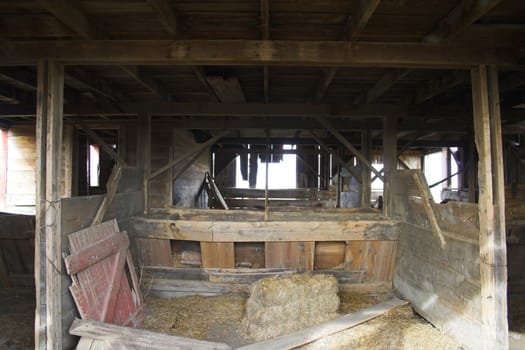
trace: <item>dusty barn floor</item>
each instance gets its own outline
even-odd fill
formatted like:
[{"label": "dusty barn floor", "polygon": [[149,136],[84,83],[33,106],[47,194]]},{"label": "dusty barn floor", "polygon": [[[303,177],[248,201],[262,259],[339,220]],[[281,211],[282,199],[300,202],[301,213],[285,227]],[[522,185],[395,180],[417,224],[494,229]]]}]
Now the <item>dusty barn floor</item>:
[{"label": "dusty barn floor", "polygon": [[[162,299],[148,296],[146,300],[148,307],[148,313],[143,328],[169,334],[225,342],[234,347],[249,343],[250,339],[245,339],[240,330],[240,323],[244,316],[244,308],[246,297],[235,295],[225,295],[213,297],[191,296],[173,299]],[[302,349],[356,349],[441,349],[446,350],[461,349],[453,339],[444,335],[424,320],[413,313],[409,305],[397,309],[383,316],[351,329],[320,340],[302,347]],[[353,293],[340,293],[341,302],[339,313],[343,314],[359,310],[373,305],[387,298],[387,296],[371,296]]]},{"label": "dusty barn floor", "polygon": [[0,336],[0,350],[25,350],[34,348],[34,323],[35,301],[34,290],[29,288],[11,288],[7,289],[0,289],[0,323],[1,327]]}]

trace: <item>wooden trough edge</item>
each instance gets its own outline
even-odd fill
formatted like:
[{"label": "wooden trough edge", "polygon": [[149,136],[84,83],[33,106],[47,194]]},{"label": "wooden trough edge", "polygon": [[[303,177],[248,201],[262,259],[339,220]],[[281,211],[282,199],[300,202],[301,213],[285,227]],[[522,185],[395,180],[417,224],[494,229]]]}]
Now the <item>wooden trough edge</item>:
[{"label": "wooden trough edge", "polygon": [[231,348],[228,344],[216,342],[212,342],[177,336],[162,334],[140,329],[119,326],[111,324],[96,321],[75,319],[70,328],[70,334],[87,338],[97,341],[104,341],[117,346],[116,348],[121,345],[136,346],[146,349],[165,350],[177,349],[186,350],[226,350]]},{"label": "wooden trough edge", "polygon": [[408,302],[395,297],[391,299],[380,303],[368,308],[349,314],[343,316],[337,319],[323,323],[319,325],[303,329],[292,333],[267,340],[251,344],[237,348],[237,350],[253,350],[276,349],[291,349],[302,345],[307,344],[322,338],[345,330],[356,326],[379,316],[389,311],[401,306],[407,305]]}]

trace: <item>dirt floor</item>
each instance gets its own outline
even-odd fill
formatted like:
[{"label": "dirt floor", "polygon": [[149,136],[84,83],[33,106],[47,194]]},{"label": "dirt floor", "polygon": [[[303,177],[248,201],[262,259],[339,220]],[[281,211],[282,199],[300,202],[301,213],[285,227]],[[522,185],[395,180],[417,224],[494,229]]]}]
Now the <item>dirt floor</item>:
[{"label": "dirt floor", "polygon": [[25,350],[34,348],[34,321],[35,303],[34,290],[27,288],[22,289],[14,288],[8,289],[0,289],[0,323],[1,327],[0,334],[0,350]]},{"label": "dirt floor", "polygon": [[[208,340],[225,342],[234,347],[249,343],[250,339],[245,339],[239,330],[241,321],[244,316],[244,308],[246,297],[235,295],[225,295],[213,297],[191,296],[173,299],[162,299],[149,296],[146,300],[148,311],[143,328],[169,334]],[[361,325],[302,347],[304,349],[363,349],[422,349],[441,349],[446,350],[461,349],[453,339],[443,334],[413,312],[409,305],[397,309],[385,315]],[[373,305],[390,297],[385,295],[379,296],[372,296],[353,293],[342,293],[339,313],[344,314],[359,310]]]}]

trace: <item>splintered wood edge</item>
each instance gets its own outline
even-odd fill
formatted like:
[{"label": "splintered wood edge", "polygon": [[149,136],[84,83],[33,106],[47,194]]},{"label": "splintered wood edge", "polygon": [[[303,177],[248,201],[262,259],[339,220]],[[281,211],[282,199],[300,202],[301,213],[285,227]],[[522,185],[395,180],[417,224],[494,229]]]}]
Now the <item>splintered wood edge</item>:
[{"label": "splintered wood edge", "polygon": [[291,349],[356,326],[370,320],[382,315],[394,309],[408,304],[408,301],[402,300],[395,297],[386,301],[377,304],[371,307],[349,314],[343,316],[337,319],[323,323],[319,325],[311,327],[295,332],[268,340],[250,344],[236,349],[239,350],[252,350],[275,349]]}]

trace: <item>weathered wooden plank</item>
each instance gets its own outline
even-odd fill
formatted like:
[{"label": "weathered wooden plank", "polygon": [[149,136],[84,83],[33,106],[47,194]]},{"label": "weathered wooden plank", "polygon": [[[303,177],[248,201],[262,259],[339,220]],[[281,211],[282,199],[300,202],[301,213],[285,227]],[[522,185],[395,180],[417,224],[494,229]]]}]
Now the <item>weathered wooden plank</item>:
[{"label": "weathered wooden plank", "polygon": [[279,64],[302,66],[350,66],[421,67],[447,68],[452,67],[471,67],[477,64],[514,65],[517,61],[514,51],[502,48],[495,51],[490,48],[474,47],[446,47],[415,43],[385,43],[361,42],[357,45],[347,42],[325,41],[216,40],[84,40],[50,41],[44,42],[12,42],[12,49],[8,57],[3,58],[2,62],[32,63],[39,59],[53,58],[68,64],[143,64],[202,65],[234,65]]},{"label": "weathered wooden plank", "polygon": [[71,326],[70,333],[75,335],[97,340],[104,340],[110,339],[113,344],[122,344],[125,346],[136,346],[149,349],[164,350],[179,349],[198,350],[213,349],[218,350],[225,349],[232,349],[226,343],[218,343],[162,334],[139,329],[128,328],[100,322],[76,319]]},{"label": "weathered wooden plank", "polygon": [[202,267],[207,268],[235,268],[234,251],[234,242],[200,242],[201,249]]},{"label": "weathered wooden plank", "polygon": [[413,179],[418,189],[421,196],[422,202],[423,207],[432,226],[433,230],[440,242],[442,247],[446,244],[443,234],[438,222],[434,211],[431,204],[430,193],[428,186],[425,179],[423,178],[423,174],[419,172],[415,172],[413,175]]},{"label": "weathered wooden plank", "polygon": [[265,242],[265,268],[289,268],[301,271],[304,270],[313,270],[314,262],[314,252],[315,242],[307,241],[303,241],[299,242]]},{"label": "weathered wooden plank", "polygon": [[314,256],[315,266],[314,264],[316,270],[326,269],[330,269],[343,268],[346,246],[345,242],[316,242],[315,247],[315,258]]},{"label": "weathered wooden plank", "polygon": [[354,313],[348,314],[337,319],[323,323],[317,326],[310,327],[302,330],[268,340],[240,347],[239,350],[275,349],[291,349],[314,341],[324,337],[356,326],[367,321],[377,317],[393,309],[407,304],[407,302],[396,298],[391,299],[380,303],[374,306]]},{"label": "weathered wooden plank", "polygon": [[134,250],[137,254],[137,263],[141,266],[172,266],[173,264],[170,240],[165,239],[139,238],[134,238]]},{"label": "weathered wooden plank", "polygon": [[395,220],[382,220],[328,221],[266,221],[250,222],[228,221],[199,221],[156,219],[150,219],[134,217],[121,224],[132,237],[172,239],[214,242],[254,242],[277,241],[336,241],[359,240],[397,240],[398,235],[404,224]]},{"label": "weathered wooden plank", "polygon": [[367,265],[366,264],[366,252],[367,250],[366,241],[350,241],[352,242],[347,242],[345,251],[344,264],[344,270],[357,270],[366,269]]},{"label": "weathered wooden plank", "polygon": [[122,247],[129,248],[129,240],[127,235],[119,234],[107,238],[96,243],[88,247],[86,247],[80,252],[71,254],[64,259],[65,264],[68,274],[75,274],[84,269],[110,256],[116,254]]}]

